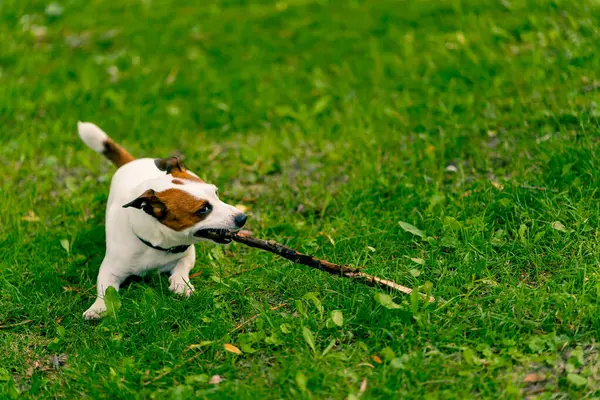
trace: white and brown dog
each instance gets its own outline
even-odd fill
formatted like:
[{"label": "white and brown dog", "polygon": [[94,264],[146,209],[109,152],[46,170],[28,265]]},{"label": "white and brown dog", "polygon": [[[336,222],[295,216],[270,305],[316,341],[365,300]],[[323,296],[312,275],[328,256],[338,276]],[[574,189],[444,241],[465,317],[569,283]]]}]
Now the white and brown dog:
[{"label": "white and brown dog", "polygon": [[[163,272],[170,272],[170,291],[187,296],[195,290],[189,281],[189,273],[195,263],[195,243],[205,239],[206,234],[220,234],[241,229],[246,221],[246,215],[234,207],[219,200],[216,186],[204,182],[194,173],[186,169],[178,158],[154,159],[147,158],[135,159],[94,124],[79,122],[78,127],[80,138],[91,148],[111,160],[118,168],[112,179],[106,212],[106,253],[97,278],[97,299],[83,315],[87,319],[99,318],[107,310],[103,297],[109,285],[118,290],[121,283],[130,275],[141,275],[148,271],[157,269]],[[210,241],[224,244],[229,242],[224,238]]]}]

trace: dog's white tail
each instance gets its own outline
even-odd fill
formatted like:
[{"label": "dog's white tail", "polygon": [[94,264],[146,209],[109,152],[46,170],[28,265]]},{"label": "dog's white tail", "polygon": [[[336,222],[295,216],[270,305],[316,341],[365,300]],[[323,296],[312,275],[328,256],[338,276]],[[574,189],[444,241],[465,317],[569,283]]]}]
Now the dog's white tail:
[{"label": "dog's white tail", "polygon": [[78,122],[78,128],[79,136],[86,145],[95,151],[102,154],[114,163],[118,167],[119,167],[136,159],[115,142],[103,131],[99,127],[92,123],[86,122]]}]

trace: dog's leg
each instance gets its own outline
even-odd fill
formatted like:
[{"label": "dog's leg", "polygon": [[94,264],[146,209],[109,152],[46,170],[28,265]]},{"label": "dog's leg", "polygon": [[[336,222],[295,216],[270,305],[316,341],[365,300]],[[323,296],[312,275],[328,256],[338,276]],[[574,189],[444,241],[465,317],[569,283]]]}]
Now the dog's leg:
[{"label": "dog's leg", "polygon": [[194,246],[190,246],[190,248],[186,251],[185,256],[180,259],[175,265],[171,271],[170,281],[170,285],[169,289],[174,293],[183,295],[187,297],[193,294],[194,288],[189,279],[189,273],[194,266],[195,262],[195,250]]},{"label": "dog's leg", "polygon": [[97,297],[93,305],[88,310],[84,312],[83,317],[86,319],[96,319],[101,317],[101,314],[107,310],[105,304],[104,297],[106,290],[110,285],[118,291],[121,283],[126,279],[129,274],[125,274],[114,267],[114,264],[105,257],[104,261],[102,263],[97,280]]}]

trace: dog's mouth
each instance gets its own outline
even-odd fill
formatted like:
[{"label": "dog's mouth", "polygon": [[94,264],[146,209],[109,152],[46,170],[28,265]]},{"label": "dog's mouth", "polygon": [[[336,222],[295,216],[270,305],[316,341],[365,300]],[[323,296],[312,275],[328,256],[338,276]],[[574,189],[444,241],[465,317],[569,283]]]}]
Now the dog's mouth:
[{"label": "dog's mouth", "polygon": [[202,229],[194,232],[194,237],[199,238],[203,238],[208,239],[216,243],[223,244],[229,244],[232,240],[226,235],[231,232],[226,229]]}]

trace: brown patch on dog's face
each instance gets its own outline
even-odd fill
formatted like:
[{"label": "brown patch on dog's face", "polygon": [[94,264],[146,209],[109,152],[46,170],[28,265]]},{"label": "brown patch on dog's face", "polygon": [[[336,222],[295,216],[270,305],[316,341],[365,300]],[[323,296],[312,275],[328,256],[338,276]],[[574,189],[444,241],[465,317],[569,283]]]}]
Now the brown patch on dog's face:
[{"label": "brown patch on dog's face", "polygon": [[164,225],[176,231],[181,231],[191,227],[206,218],[210,213],[210,205],[206,200],[197,198],[190,194],[180,189],[168,189],[161,192],[156,192],[150,189],[133,201],[122,207],[134,207],[142,210],[155,218]]},{"label": "brown patch on dog's face", "polygon": [[172,180],[172,183],[178,185],[184,185],[184,182],[180,180],[176,179]]},{"label": "brown patch on dog's face", "polygon": [[159,222],[177,231],[181,231],[194,225],[203,220],[208,216],[210,212],[202,212],[203,208],[209,206],[208,202],[203,199],[199,199],[188,193],[182,190],[176,189],[168,189],[157,194],[158,197],[166,207],[167,213]]},{"label": "brown patch on dog's face", "polygon": [[164,171],[168,174],[172,175],[174,178],[185,179],[197,182],[204,183],[204,181],[188,172],[183,163],[178,157],[169,157],[171,158],[155,159],[155,164],[159,170]]}]

